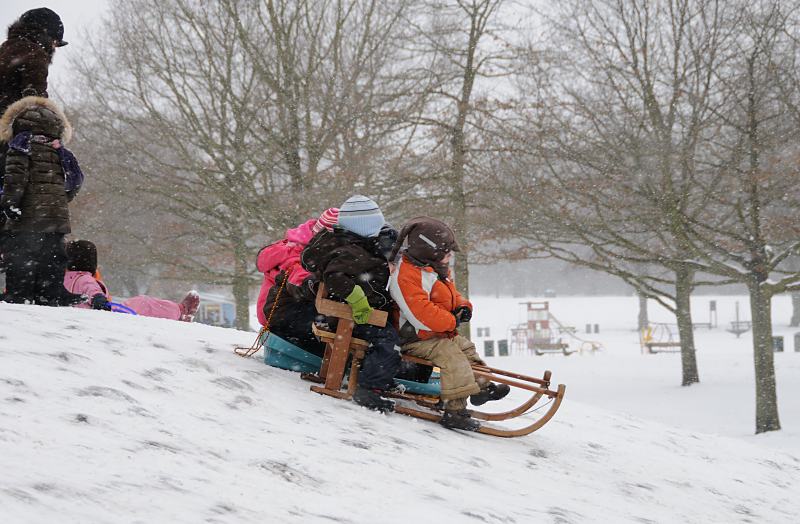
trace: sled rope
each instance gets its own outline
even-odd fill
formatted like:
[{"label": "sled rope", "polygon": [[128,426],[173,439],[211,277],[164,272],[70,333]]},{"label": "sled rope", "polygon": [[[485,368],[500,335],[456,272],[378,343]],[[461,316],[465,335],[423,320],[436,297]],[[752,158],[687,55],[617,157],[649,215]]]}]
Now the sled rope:
[{"label": "sled rope", "polygon": [[292,271],[290,269],[281,283],[270,311],[265,324],[260,330],[250,347],[238,346],[234,347],[234,352],[238,355],[244,358],[251,357],[263,347],[262,336],[269,332],[269,326],[273,315],[281,295]]}]

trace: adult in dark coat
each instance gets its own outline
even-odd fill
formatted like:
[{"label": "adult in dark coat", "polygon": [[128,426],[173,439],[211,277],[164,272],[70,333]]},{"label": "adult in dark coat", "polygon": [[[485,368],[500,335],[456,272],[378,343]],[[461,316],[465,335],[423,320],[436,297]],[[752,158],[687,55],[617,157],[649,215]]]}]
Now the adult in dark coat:
[{"label": "adult in dark coat", "polygon": [[38,8],[26,12],[8,28],[8,38],[0,47],[0,114],[4,113],[7,107],[16,101],[26,96],[35,96],[48,97],[47,86],[48,71],[56,48],[67,44],[63,39],[64,28],[59,16],[48,8]]}]

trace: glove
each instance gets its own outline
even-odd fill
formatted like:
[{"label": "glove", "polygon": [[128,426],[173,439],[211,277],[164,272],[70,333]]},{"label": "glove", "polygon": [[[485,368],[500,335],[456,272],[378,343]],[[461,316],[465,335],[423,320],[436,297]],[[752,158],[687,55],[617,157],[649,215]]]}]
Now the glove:
[{"label": "glove", "polygon": [[452,313],[456,318],[457,326],[462,323],[467,323],[471,320],[472,312],[470,308],[466,306],[458,306]]},{"label": "glove", "polygon": [[99,310],[111,311],[111,307],[107,298],[104,294],[98,293],[92,297],[90,304],[91,304],[92,309]]},{"label": "glove", "polygon": [[359,285],[355,285],[352,291],[345,299],[352,309],[354,322],[357,324],[366,324],[373,309],[369,304],[363,290]]}]

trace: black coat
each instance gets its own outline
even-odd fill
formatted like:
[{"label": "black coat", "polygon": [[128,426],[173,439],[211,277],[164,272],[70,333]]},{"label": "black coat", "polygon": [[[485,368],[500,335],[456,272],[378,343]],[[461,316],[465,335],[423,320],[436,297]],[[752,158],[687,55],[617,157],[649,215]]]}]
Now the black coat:
[{"label": "black coat", "polygon": [[370,238],[362,237],[336,226],[333,232],[324,230],[313,237],[301,254],[301,263],[306,270],[312,273],[325,285],[330,298],[342,301],[352,292],[355,285],[361,286],[371,306],[388,312],[394,304],[387,289],[389,277],[389,266],[378,237]]},{"label": "black coat", "polygon": [[71,233],[68,209],[68,197],[65,187],[65,176],[59,152],[50,142],[67,136],[69,126],[62,112],[48,99],[30,97],[11,105],[0,120],[0,138],[10,141],[10,137],[27,131],[39,139],[29,141],[29,153],[10,148],[6,155],[5,172],[0,208],[8,214],[21,214],[18,219],[7,221],[3,230],[10,233]]},{"label": "black coat", "polygon": [[9,27],[8,38],[0,47],[0,114],[4,113],[6,108],[16,101],[26,96],[36,96],[47,97],[47,82],[49,66],[52,60],[52,51],[53,39],[46,35],[42,30],[21,26],[18,22]]}]

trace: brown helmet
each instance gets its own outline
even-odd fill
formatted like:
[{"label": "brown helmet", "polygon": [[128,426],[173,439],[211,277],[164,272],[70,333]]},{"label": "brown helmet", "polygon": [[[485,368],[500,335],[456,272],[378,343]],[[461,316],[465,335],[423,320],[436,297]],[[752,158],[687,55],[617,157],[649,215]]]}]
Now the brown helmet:
[{"label": "brown helmet", "polygon": [[460,251],[453,230],[442,221],[429,217],[422,216],[411,219],[402,227],[389,260],[395,258],[406,240],[408,245],[405,252],[418,261],[431,264],[441,261],[450,251]]}]

